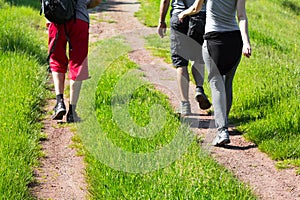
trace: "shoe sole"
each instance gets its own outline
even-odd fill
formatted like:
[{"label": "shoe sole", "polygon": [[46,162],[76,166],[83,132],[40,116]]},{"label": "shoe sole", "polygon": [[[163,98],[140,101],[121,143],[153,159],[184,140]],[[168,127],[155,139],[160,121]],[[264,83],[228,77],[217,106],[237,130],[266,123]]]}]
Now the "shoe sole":
[{"label": "shoe sole", "polygon": [[228,139],[224,139],[223,141],[219,142],[215,145],[213,146],[221,147],[219,146],[224,146],[225,144],[229,144],[230,142],[230,140]]},{"label": "shoe sole", "polygon": [[200,108],[204,110],[209,109],[211,106],[211,104],[207,98],[200,94],[201,95],[197,95],[196,98],[197,102],[198,100],[199,106]]},{"label": "shoe sole", "polygon": [[52,120],[62,120],[64,115],[66,114],[66,110],[62,109],[60,110],[56,113],[56,114],[52,116]]}]

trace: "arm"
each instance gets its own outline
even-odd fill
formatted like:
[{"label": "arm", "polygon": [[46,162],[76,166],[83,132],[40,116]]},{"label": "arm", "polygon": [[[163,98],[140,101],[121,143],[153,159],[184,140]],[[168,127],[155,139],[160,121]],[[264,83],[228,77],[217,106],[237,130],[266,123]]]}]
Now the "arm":
[{"label": "arm", "polygon": [[163,38],[165,35],[167,26],[165,20],[166,15],[170,4],[170,0],[161,0],[160,5],[160,9],[159,24],[157,30],[160,37]]},{"label": "arm", "polygon": [[185,16],[196,14],[201,10],[204,0],[196,0],[191,7],[190,7],[182,12],[178,15],[179,20],[182,21],[184,17],[187,17]]},{"label": "arm", "polygon": [[249,36],[248,31],[248,21],[246,13],[245,2],[247,0],[238,0],[237,5],[237,15],[239,23],[239,25],[243,42],[243,55],[249,58],[251,55],[251,48]]},{"label": "arm", "polygon": [[87,7],[88,9],[93,8],[100,4],[102,1],[103,0],[91,0],[87,3]]}]

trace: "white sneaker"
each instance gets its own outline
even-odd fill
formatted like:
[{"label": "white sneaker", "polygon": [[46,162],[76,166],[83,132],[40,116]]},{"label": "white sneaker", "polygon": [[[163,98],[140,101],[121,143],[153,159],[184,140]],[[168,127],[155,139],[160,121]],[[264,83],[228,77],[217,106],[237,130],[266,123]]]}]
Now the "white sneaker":
[{"label": "white sneaker", "polygon": [[191,113],[191,109],[190,102],[188,101],[181,101],[180,106],[180,114],[183,115],[190,115]]},{"label": "white sneaker", "polygon": [[220,131],[219,131],[217,135],[213,141],[212,144],[214,146],[222,146],[226,144],[230,143],[229,134],[228,129],[224,129]]}]

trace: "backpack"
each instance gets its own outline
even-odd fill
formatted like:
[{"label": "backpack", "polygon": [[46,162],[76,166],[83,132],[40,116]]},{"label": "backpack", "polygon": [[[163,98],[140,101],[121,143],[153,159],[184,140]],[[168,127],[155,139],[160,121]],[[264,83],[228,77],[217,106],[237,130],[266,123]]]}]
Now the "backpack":
[{"label": "backpack", "polygon": [[76,19],[76,15],[75,6],[77,2],[77,0],[41,0],[41,6],[40,15],[43,13],[46,18],[51,22],[58,24],[63,24],[73,18]]}]

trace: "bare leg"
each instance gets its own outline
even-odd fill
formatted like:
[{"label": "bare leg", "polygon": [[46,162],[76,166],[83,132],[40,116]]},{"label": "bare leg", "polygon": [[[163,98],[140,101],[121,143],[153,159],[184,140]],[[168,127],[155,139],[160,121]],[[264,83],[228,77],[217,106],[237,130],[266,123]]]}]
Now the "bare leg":
[{"label": "bare leg", "polygon": [[180,93],[181,97],[180,111],[181,115],[188,115],[192,112],[191,111],[189,99],[189,76],[188,71],[186,66],[182,67],[177,67],[177,80]]},{"label": "bare leg", "polygon": [[55,90],[56,95],[62,94],[64,93],[65,79],[65,73],[53,72],[52,73],[52,74]]},{"label": "bare leg", "polygon": [[81,88],[82,82],[83,81],[78,81],[70,80],[70,101],[69,110],[67,114],[67,121],[68,123],[79,122],[80,120],[81,119],[77,116],[76,109],[76,105],[78,101]]},{"label": "bare leg", "polygon": [[72,105],[76,105],[78,101],[81,88],[82,82],[83,81],[78,81],[70,80],[70,104]]},{"label": "bare leg", "polygon": [[56,105],[54,109],[54,113],[52,117],[53,120],[61,120],[65,114],[66,112],[63,95],[64,91],[65,81],[65,73],[53,72],[52,71],[52,75],[55,89],[56,97]]},{"label": "bare leg", "polygon": [[179,89],[181,96],[181,101],[189,101],[189,76],[188,71],[186,66],[182,66],[184,67],[177,67],[177,80]]}]

